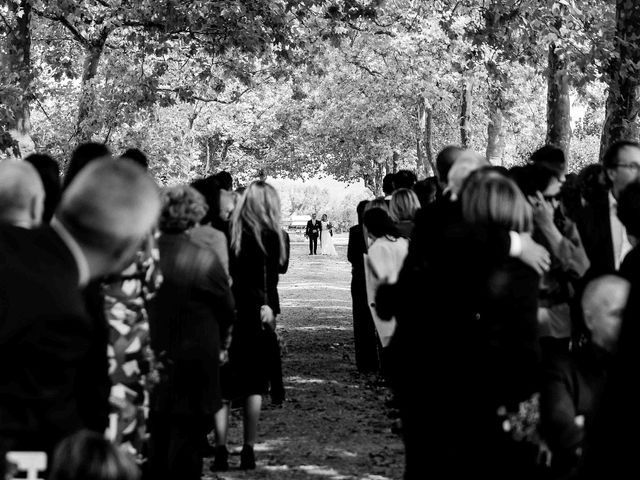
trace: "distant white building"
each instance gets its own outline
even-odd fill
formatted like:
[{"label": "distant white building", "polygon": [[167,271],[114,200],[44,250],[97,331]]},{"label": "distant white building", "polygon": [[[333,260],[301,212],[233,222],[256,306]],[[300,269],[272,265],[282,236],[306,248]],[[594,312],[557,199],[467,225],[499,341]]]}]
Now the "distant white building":
[{"label": "distant white building", "polygon": [[288,220],[283,221],[283,227],[289,230],[305,230],[307,223],[310,219],[310,216],[306,215],[292,215]]}]

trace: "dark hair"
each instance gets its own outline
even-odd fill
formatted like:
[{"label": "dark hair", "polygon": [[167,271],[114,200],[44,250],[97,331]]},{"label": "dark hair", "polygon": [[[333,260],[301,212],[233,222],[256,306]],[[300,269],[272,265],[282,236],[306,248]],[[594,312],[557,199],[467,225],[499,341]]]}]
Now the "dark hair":
[{"label": "dark hair", "polygon": [[604,155],[602,159],[602,164],[605,169],[614,169],[618,161],[618,157],[621,150],[627,147],[632,147],[640,149],[640,143],[633,141],[626,140],[622,140],[614,143],[608,148]]},{"label": "dark hair", "polygon": [[23,159],[32,165],[37,171],[42,181],[45,193],[44,208],[42,220],[43,225],[49,223],[61,198],[61,192],[60,169],[58,163],[50,156],[46,154],[32,154]]},{"label": "dark hair", "polygon": [[369,233],[371,233],[374,237],[379,238],[385,236],[396,238],[398,238],[400,235],[393,221],[388,213],[384,210],[380,208],[373,208],[364,212],[363,222]]},{"label": "dark hair", "polygon": [[577,174],[568,174],[565,181],[560,190],[560,198],[563,214],[575,222],[582,208],[582,203],[579,178]]},{"label": "dark hair", "polygon": [[532,196],[536,194],[536,192],[544,192],[549,185],[552,179],[557,177],[557,174],[553,171],[543,166],[536,164],[529,164],[524,166],[512,168],[509,172],[509,176],[515,181],[522,192],[526,196]]},{"label": "dark hair", "polygon": [[149,165],[148,159],[146,155],[140,150],[136,148],[129,148],[122,154],[120,158],[126,158],[131,160],[135,162],[141,166],[146,170],[148,169]]},{"label": "dark hair", "polygon": [[394,191],[402,188],[412,189],[415,184],[416,184],[417,180],[416,174],[414,172],[404,169],[406,170],[401,170],[396,173],[394,179]]},{"label": "dark hair", "polygon": [[552,171],[557,176],[563,175],[566,171],[566,159],[563,150],[556,146],[555,145],[547,144],[535,151],[531,156],[530,161],[534,164]]},{"label": "dark hair", "polygon": [[365,209],[369,201],[368,200],[364,200],[359,202],[356,209],[358,222],[359,225],[363,223],[363,217]]},{"label": "dark hair", "polygon": [[223,222],[220,218],[220,193],[221,187],[216,175],[214,175],[204,178],[195,180],[191,185],[191,186],[204,196],[206,202],[208,207],[208,211],[200,223],[204,225],[207,224],[211,224],[216,228],[220,227],[219,222]]},{"label": "dark hair", "polygon": [[233,187],[233,179],[230,173],[226,171],[221,171],[214,175],[219,184],[220,188],[226,190],[231,191]]},{"label": "dark hair", "polygon": [[66,189],[78,173],[88,164],[92,161],[103,157],[107,157],[111,155],[109,148],[104,144],[100,143],[88,142],[79,145],[73,152],[66,170],[63,185],[63,190]]},{"label": "dark hair", "polygon": [[595,163],[583,167],[578,174],[579,186],[582,197],[587,203],[593,203],[606,197],[608,189],[606,178],[603,167],[600,163]]},{"label": "dark hair", "polygon": [[56,449],[51,468],[49,480],[137,480],[140,474],[135,462],[126,454],[101,435],[87,430],[83,430],[74,434],[62,441]]},{"label": "dark hair", "polygon": [[389,195],[393,193],[394,188],[395,174],[391,173],[389,173],[383,178],[382,187],[383,192],[385,195]]},{"label": "dark hair", "polygon": [[622,191],[618,200],[617,213],[618,217],[623,225],[624,225],[628,234],[640,239],[640,182],[637,181],[630,184]]},{"label": "dark hair", "polygon": [[446,185],[448,181],[448,174],[459,153],[463,151],[461,147],[454,145],[450,145],[443,148],[438,154],[436,158],[436,167],[438,180],[441,185]]},{"label": "dark hair", "polygon": [[427,205],[435,201],[437,195],[438,189],[438,182],[436,177],[433,176],[426,179],[418,181],[414,186],[413,190],[418,197],[421,207],[423,208]]}]

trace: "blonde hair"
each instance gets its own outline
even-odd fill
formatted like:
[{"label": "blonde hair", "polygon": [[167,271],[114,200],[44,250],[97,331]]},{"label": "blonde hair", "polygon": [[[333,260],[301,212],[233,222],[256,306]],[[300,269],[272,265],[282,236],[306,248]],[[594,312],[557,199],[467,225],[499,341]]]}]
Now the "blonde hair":
[{"label": "blonde hair", "polygon": [[420,203],[418,197],[411,189],[402,188],[395,191],[392,195],[390,203],[390,215],[393,220],[397,222],[411,220],[415,218],[416,213],[420,208]]},{"label": "blonde hair", "polygon": [[466,181],[461,195],[462,211],[464,219],[473,224],[489,224],[498,225],[512,231],[521,232],[531,232],[533,225],[531,207],[514,181],[494,170],[488,169],[482,169],[472,173]]},{"label": "blonde hair", "polygon": [[254,181],[246,190],[240,198],[232,215],[231,222],[231,249],[236,255],[240,255],[243,235],[250,233],[265,255],[267,253],[263,243],[263,232],[272,231],[278,236],[280,249],[279,263],[283,264],[286,260],[286,250],[284,237],[280,224],[281,209],[279,197],[274,187],[263,181]]},{"label": "blonde hair", "polygon": [[453,201],[457,198],[467,177],[473,172],[485,166],[489,166],[490,165],[484,157],[477,153],[471,150],[464,150],[459,155],[455,161],[448,174],[448,184],[444,192],[449,192]]},{"label": "blonde hair", "polygon": [[208,210],[208,206],[206,202],[205,197],[194,188],[186,185],[163,188],[161,197],[163,205],[159,222],[160,230],[164,232],[183,232],[193,227],[201,221],[205,216]]},{"label": "blonde hair", "polygon": [[387,201],[382,197],[378,197],[373,200],[369,201],[366,205],[363,213],[374,208],[379,208],[390,214],[389,206]]}]

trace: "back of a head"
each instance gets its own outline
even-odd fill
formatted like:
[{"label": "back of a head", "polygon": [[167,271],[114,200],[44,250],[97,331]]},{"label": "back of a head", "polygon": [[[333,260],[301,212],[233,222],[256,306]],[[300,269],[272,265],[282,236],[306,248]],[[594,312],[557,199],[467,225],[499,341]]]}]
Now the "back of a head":
[{"label": "back of a head", "polygon": [[128,148],[121,156],[121,158],[126,158],[133,161],[139,165],[146,170],[148,170],[149,162],[147,156],[140,150],[136,148]]},{"label": "back of a head", "polygon": [[403,189],[411,189],[416,184],[417,180],[416,174],[409,170],[400,170],[395,174],[394,181],[394,190]]},{"label": "back of a head", "polygon": [[592,280],[584,289],[581,303],[585,325],[589,331],[592,342],[611,352],[615,350],[617,345],[624,311],[628,300],[631,286],[628,281],[616,275],[606,275]]},{"label": "back of a head", "polygon": [[127,160],[109,160],[97,162],[92,162],[79,172],[76,178],[64,193],[56,215],[79,243],[85,247],[104,253],[114,254],[116,250],[133,241],[138,241],[151,231],[157,220],[161,206],[159,191],[154,181],[139,165]]},{"label": "back of a head", "polygon": [[366,208],[369,202],[368,200],[364,200],[359,202],[356,208],[357,217],[358,221],[358,224],[362,224],[363,220],[363,216]]},{"label": "back of a head", "polygon": [[634,182],[630,184],[621,192],[617,207],[617,214],[621,222],[624,226],[628,234],[640,241],[640,182]]},{"label": "back of a head", "polygon": [[565,155],[562,149],[554,145],[548,144],[535,151],[531,156],[531,163],[547,169],[553,172],[558,177],[562,177],[566,172],[567,165]]},{"label": "back of a head", "polygon": [[538,192],[544,192],[547,188],[553,178],[557,176],[555,172],[543,166],[532,163],[511,170],[511,175],[514,179],[525,196],[534,196]]},{"label": "back of a head", "polygon": [[214,175],[216,179],[220,186],[224,190],[231,191],[233,188],[233,178],[229,172],[225,171],[221,171]]},{"label": "back of a head", "polygon": [[588,203],[592,203],[600,198],[605,198],[608,190],[607,180],[602,164],[598,163],[595,163],[584,166],[578,173],[578,182],[582,198]]},{"label": "back of a head", "polygon": [[463,150],[458,156],[448,173],[448,178],[447,191],[451,194],[451,198],[455,200],[459,194],[466,179],[471,173],[483,167],[491,165],[482,155],[470,150]]},{"label": "back of a head", "polygon": [[106,157],[110,157],[111,153],[108,147],[104,144],[92,142],[88,142],[79,145],[73,152],[64,177],[63,189],[67,188],[75,178],[81,170],[94,160]]},{"label": "back of a head", "polygon": [[220,194],[221,186],[215,175],[204,178],[195,180],[190,186],[203,195],[206,201],[208,208],[207,213],[200,223],[205,224],[214,223],[219,218],[220,208]]},{"label": "back of a head", "polygon": [[30,215],[33,209],[38,217],[35,223],[39,225],[42,215],[44,196],[44,188],[41,180],[35,168],[29,163],[21,161],[5,160],[0,163],[0,223],[6,223],[17,224],[16,220],[22,219],[25,215]]},{"label": "back of a head", "polygon": [[391,173],[389,173],[383,178],[382,187],[383,193],[386,195],[391,195],[393,192],[395,188],[395,174]]},{"label": "back of a head", "polygon": [[406,221],[410,221],[414,220],[416,213],[420,208],[420,203],[418,197],[412,190],[405,188],[394,191],[390,204],[390,211],[391,217],[395,222]]},{"label": "back of a head", "polygon": [[386,211],[380,208],[373,208],[367,210],[364,214],[363,222],[369,234],[376,238],[387,236],[397,238],[399,234],[392,219]]},{"label": "back of a head", "polygon": [[164,233],[181,233],[193,227],[201,222],[208,209],[205,198],[195,188],[185,185],[163,188],[162,195],[162,209],[159,221],[159,228]]},{"label": "back of a head", "polygon": [[436,177],[430,177],[419,181],[414,185],[413,190],[416,194],[422,208],[436,200],[438,191],[438,181]]},{"label": "back of a head", "polygon": [[464,219],[471,224],[499,226],[507,230],[519,232],[527,232],[531,231],[533,224],[531,207],[514,181],[502,174],[489,167],[472,172],[464,186],[461,196],[462,211]]},{"label": "back of a head", "polygon": [[32,164],[37,171],[43,184],[45,194],[43,218],[42,219],[43,223],[49,223],[60,200],[61,192],[60,169],[58,164],[51,156],[44,154],[33,154],[26,157],[24,161]]},{"label": "back of a head", "polygon": [[132,459],[125,453],[99,434],[85,430],[72,435],[61,442],[57,448],[51,466],[49,480],[138,480],[140,476],[139,470]]},{"label": "back of a head", "polygon": [[609,300],[612,300],[612,295],[622,295],[626,301],[630,287],[629,282],[623,278],[617,275],[604,275],[594,279],[587,284],[583,292],[581,300],[582,309],[586,313],[592,311],[594,307],[598,307]]},{"label": "back of a head", "polygon": [[438,154],[436,158],[436,172],[439,183],[444,188],[447,184],[449,171],[455,162],[459,155],[463,150],[460,146],[450,145],[443,148]]},{"label": "back of a head", "polygon": [[269,231],[276,233],[280,239],[280,260],[284,261],[286,254],[284,247],[284,238],[280,224],[281,216],[280,202],[278,194],[274,187],[261,180],[250,184],[240,199],[232,215],[231,222],[231,247],[238,255],[242,245],[243,235],[250,233],[264,252],[263,234]]},{"label": "back of a head", "polygon": [[373,200],[369,201],[366,205],[364,210],[365,212],[371,209],[375,208],[379,208],[390,214],[389,205],[389,204],[385,199],[384,197],[378,197]]}]

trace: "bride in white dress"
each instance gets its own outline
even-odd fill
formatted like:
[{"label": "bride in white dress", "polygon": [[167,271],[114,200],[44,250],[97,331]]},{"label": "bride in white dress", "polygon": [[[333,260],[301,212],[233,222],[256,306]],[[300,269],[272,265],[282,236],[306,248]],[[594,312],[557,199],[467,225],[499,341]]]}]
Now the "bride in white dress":
[{"label": "bride in white dress", "polygon": [[320,240],[321,240],[321,251],[322,255],[337,256],[337,252],[333,244],[332,234],[333,234],[332,228],[330,228],[330,224],[327,220],[329,219],[325,213],[321,219],[322,228]]}]

